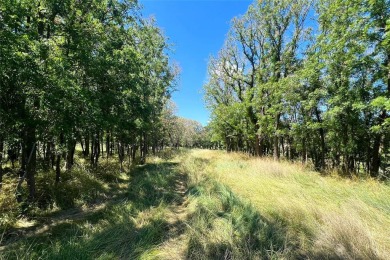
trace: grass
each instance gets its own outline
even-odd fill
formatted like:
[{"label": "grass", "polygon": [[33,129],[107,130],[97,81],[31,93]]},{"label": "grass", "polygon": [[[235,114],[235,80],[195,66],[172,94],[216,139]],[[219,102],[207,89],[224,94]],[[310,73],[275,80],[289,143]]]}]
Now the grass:
[{"label": "grass", "polygon": [[[373,180],[345,179],[330,176],[325,177],[300,165],[250,157],[240,154],[203,150],[169,150],[157,157],[150,157],[145,165],[133,167],[129,173],[122,173],[114,160],[104,160],[97,170],[88,169],[80,158],[75,170],[63,176],[60,191],[53,191],[49,176],[53,177],[52,173],[39,173],[39,190],[50,190],[45,193],[41,192],[41,205],[50,205],[44,210],[31,211],[30,218],[16,220],[12,197],[1,195],[0,206],[8,212],[0,217],[9,229],[0,236],[0,259],[203,259],[390,259],[390,186]],[[6,179],[5,189],[12,189],[12,182]]]},{"label": "grass", "polygon": [[[170,207],[179,203],[182,197],[171,183],[184,177],[175,169],[176,163],[172,161],[168,162],[158,158],[150,158],[146,165],[134,167],[129,174],[121,173],[115,161],[111,160],[103,162],[100,168],[94,171],[77,167],[72,172],[64,174],[58,193],[52,194],[52,184],[46,184],[49,191],[44,194],[53,205],[45,210],[30,211],[29,219],[22,219],[13,223],[4,234],[1,241],[0,259],[138,259],[149,258],[154,255],[154,249],[167,238],[167,231],[174,226],[180,224],[167,221],[167,216],[170,212]],[[39,191],[43,193],[41,188],[44,183],[41,179],[45,174],[39,174]]]},{"label": "grass", "polygon": [[323,177],[316,173],[306,169],[302,165],[283,162],[275,162],[271,160],[251,158],[241,154],[228,154],[217,151],[196,150],[191,153],[196,161],[208,158],[209,162],[205,168],[206,175],[227,186],[237,195],[253,206],[266,219],[285,229],[285,239],[288,243],[286,252],[291,252],[282,255],[295,258],[293,252],[308,258],[319,259],[390,259],[390,186],[373,180],[355,180],[332,177]]}]

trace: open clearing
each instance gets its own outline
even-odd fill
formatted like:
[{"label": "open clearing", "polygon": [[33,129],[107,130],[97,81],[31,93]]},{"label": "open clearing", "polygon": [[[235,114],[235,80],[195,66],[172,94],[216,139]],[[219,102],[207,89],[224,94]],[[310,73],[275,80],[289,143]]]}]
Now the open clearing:
[{"label": "open clearing", "polygon": [[0,259],[195,259],[378,259],[390,259],[390,189],[388,185],[371,180],[363,181],[321,176],[300,165],[250,157],[240,154],[206,150],[189,150],[176,153],[168,152],[159,157],[150,157],[146,165],[136,167],[128,174],[113,173],[114,178],[109,178],[108,169],[104,178],[89,177],[102,185],[101,191],[97,189],[94,202],[63,210],[54,210],[38,216],[34,219],[21,221],[1,236]]}]

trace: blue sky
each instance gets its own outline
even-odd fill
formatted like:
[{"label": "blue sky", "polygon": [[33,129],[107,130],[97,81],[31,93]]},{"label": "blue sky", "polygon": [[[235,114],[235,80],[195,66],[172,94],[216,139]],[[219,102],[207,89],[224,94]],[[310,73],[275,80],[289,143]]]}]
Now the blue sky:
[{"label": "blue sky", "polygon": [[156,18],[157,24],[168,38],[169,43],[173,45],[172,59],[181,67],[181,73],[177,91],[173,95],[173,100],[176,104],[178,108],[177,114],[182,117],[193,119],[198,121],[206,125],[209,117],[209,113],[206,109],[203,99],[202,88],[207,76],[207,66],[209,55],[216,55],[223,45],[225,38],[230,26],[230,21],[234,17],[245,13],[252,0],[138,0],[143,7],[142,13],[146,17],[153,16]]}]

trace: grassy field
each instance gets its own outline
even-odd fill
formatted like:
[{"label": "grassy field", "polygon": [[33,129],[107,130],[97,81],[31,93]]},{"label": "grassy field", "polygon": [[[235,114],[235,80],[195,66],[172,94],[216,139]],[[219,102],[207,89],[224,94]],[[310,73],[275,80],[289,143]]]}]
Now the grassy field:
[{"label": "grassy field", "polygon": [[284,232],[280,235],[286,243],[275,253],[281,258],[344,259],[390,259],[390,186],[373,180],[355,180],[332,177],[322,177],[318,173],[305,169],[302,165],[283,162],[278,163],[271,160],[251,158],[241,154],[228,154],[216,151],[197,150],[191,152],[192,161],[205,161],[205,175],[210,176],[218,183],[225,185],[237,196],[254,207],[263,218],[273,225],[275,229],[274,233]]},{"label": "grassy field", "polygon": [[[133,167],[129,173],[121,173],[113,160],[106,161],[94,172],[82,167],[82,160],[74,171],[64,176],[60,191],[40,196],[52,201],[51,207],[26,219],[10,222],[14,217],[11,209],[1,216],[2,226],[9,226],[0,237],[0,259],[390,259],[390,186],[371,180],[353,180],[334,177],[324,177],[303,167],[302,165],[248,157],[241,154],[228,154],[222,151],[190,150],[178,152],[168,151],[158,157],[150,157],[146,165]],[[12,205],[12,199],[0,195],[0,207],[7,209],[6,205]],[[41,173],[39,185],[47,185],[49,190],[52,185],[44,181],[48,177]],[[8,190],[12,187],[11,181],[6,180]]]}]

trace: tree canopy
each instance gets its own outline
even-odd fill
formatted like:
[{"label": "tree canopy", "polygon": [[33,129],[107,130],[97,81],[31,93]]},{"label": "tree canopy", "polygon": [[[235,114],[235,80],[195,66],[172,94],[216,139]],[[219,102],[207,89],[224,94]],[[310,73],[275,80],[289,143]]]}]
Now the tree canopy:
[{"label": "tree canopy", "polygon": [[318,170],[335,168],[349,174],[367,172],[376,178],[379,174],[383,177],[389,174],[389,137],[390,59],[389,38],[390,2],[385,0],[377,1],[364,0],[338,1],[321,0],[279,1],[255,1],[244,15],[234,19],[224,46],[216,57],[211,58],[209,64],[209,78],[204,87],[206,101],[212,113],[211,127],[214,138],[224,143],[227,150],[243,150],[256,155],[272,155],[276,160],[283,156],[292,160],[300,158],[305,162],[311,161]]},{"label": "tree canopy", "polygon": [[122,162],[125,149],[141,149],[143,159],[151,143],[153,133],[161,118],[161,112],[174,87],[177,71],[168,58],[169,47],[164,36],[152,20],[147,20],[141,17],[137,2],[132,0],[79,1],[27,0],[23,1],[5,0],[0,3],[0,135],[1,152],[5,149],[16,154],[21,153],[21,176],[27,180],[30,200],[35,198],[35,184],[34,177],[37,167],[37,153],[43,157],[43,166],[56,168],[56,181],[60,180],[62,158],[66,159],[66,170],[72,168],[76,142],[82,145],[84,155],[90,159],[92,166],[96,166],[103,152],[103,145],[105,141],[107,157],[111,155],[113,150],[117,150]]}]

